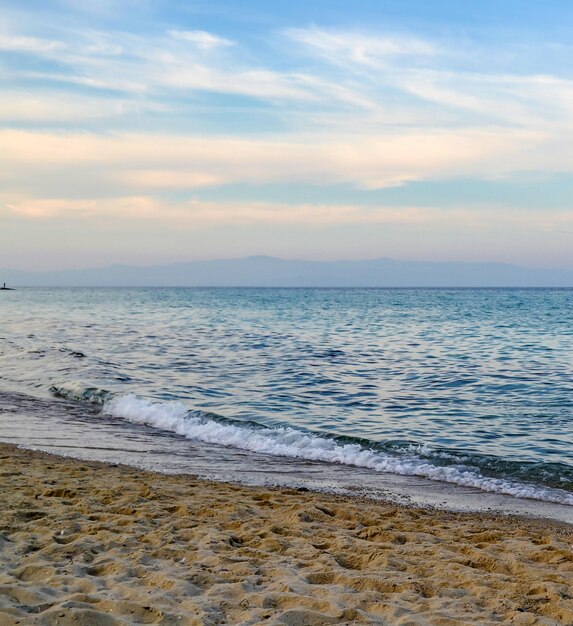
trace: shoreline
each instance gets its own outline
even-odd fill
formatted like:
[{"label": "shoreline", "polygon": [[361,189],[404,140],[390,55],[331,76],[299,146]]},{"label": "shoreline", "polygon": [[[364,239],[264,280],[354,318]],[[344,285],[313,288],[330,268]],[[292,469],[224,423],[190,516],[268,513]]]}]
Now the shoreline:
[{"label": "shoreline", "polygon": [[[464,512],[491,513],[546,519],[573,524],[573,506],[540,499],[533,499],[465,486],[448,481],[434,480],[416,475],[374,471],[364,467],[262,454],[252,455],[247,463],[244,450],[185,438],[168,431],[159,431],[109,418],[105,422],[105,429],[100,428],[105,417],[98,413],[97,419],[85,419],[90,407],[80,403],[11,392],[3,395],[3,412],[0,416],[0,441],[69,458],[108,463],[121,463],[146,471],[156,471],[166,475],[183,474],[221,482],[233,482],[265,488],[273,486],[296,489],[302,487],[321,493],[330,493],[417,506]],[[92,442],[93,446],[85,446],[86,441]]]},{"label": "shoreline", "polygon": [[380,623],[403,624],[573,624],[573,526],[555,521],[475,513],[461,513],[294,489],[254,487],[206,481],[187,475],[163,475],[126,466],[71,459],[0,443],[0,472],[4,489],[0,491],[0,619],[3,624],[67,624],[107,626],[136,623],[179,624],[274,624],[299,625]]}]

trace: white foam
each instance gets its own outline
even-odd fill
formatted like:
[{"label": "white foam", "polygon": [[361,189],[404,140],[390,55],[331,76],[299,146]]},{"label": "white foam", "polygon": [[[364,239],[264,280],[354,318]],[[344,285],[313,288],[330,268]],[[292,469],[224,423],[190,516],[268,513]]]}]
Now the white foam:
[{"label": "white foam", "polygon": [[133,423],[146,425],[173,432],[191,439],[270,455],[342,464],[402,475],[418,476],[430,479],[522,498],[528,498],[569,505],[573,505],[573,495],[563,490],[535,486],[504,479],[484,477],[476,471],[459,467],[445,467],[432,464],[414,455],[397,457],[378,451],[366,449],[358,444],[346,444],[288,427],[260,428],[221,423],[192,414],[182,403],[155,403],[130,395],[112,398],[104,404],[103,413],[125,419]]}]

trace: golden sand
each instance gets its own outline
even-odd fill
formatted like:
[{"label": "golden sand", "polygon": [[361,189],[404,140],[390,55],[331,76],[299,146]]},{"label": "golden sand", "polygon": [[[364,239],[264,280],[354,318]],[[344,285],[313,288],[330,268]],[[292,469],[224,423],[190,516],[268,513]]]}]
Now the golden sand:
[{"label": "golden sand", "polygon": [[573,624],[573,535],[571,526],[528,520],[398,507],[388,504],[294,490],[253,488],[207,482],[184,476],[166,476],[124,467],[69,460],[1,445],[0,456],[0,625],[30,624],[96,626],[127,624],[200,625],[221,624],[265,624],[297,626],[333,624]]}]

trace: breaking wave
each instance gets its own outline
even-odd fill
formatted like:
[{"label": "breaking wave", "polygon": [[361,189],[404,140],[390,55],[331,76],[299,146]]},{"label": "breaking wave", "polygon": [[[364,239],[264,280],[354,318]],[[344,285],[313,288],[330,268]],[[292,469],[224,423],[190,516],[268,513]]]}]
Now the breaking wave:
[{"label": "breaking wave", "polygon": [[417,454],[414,448],[401,454],[393,454],[356,442],[349,442],[289,427],[269,427],[214,418],[202,412],[190,411],[182,404],[177,402],[167,403],[152,402],[133,395],[111,397],[94,391],[94,398],[103,400],[103,414],[178,434],[189,439],[250,451],[254,453],[332,463],[365,468],[380,472],[422,477],[432,480],[480,489],[484,491],[569,505],[573,505],[573,494],[561,489],[535,485],[509,479],[483,476],[478,469],[462,465],[439,466]]}]

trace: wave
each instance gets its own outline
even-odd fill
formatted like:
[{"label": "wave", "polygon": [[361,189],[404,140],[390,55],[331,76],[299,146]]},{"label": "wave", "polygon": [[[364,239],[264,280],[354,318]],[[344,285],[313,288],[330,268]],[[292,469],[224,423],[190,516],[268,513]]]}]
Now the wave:
[{"label": "wave", "polygon": [[113,393],[108,390],[94,386],[89,386],[79,381],[68,381],[64,383],[50,386],[49,391],[56,396],[62,398],[103,405],[108,400],[113,397]]},{"label": "wave", "polygon": [[242,424],[220,419],[214,419],[203,413],[190,411],[181,402],[159,403],[139,398],[133,395],[104,398],[103,413],[137,424],[141,424],[172,432],[185,437],[207,443],[228,446],[261,454],[340,464],[370,469],[375,471],[410,476],[416,476],[496,493],[568,505],[573,505],[573,494],[563,490],[523,483],[512,480],[485,476],[475,469],[461,465],[437,466],[413,452],[400,455],[394,455],[357,443],[345,443],[332,438],[287,427],[276,427],[270,428],[250,423]]}]

